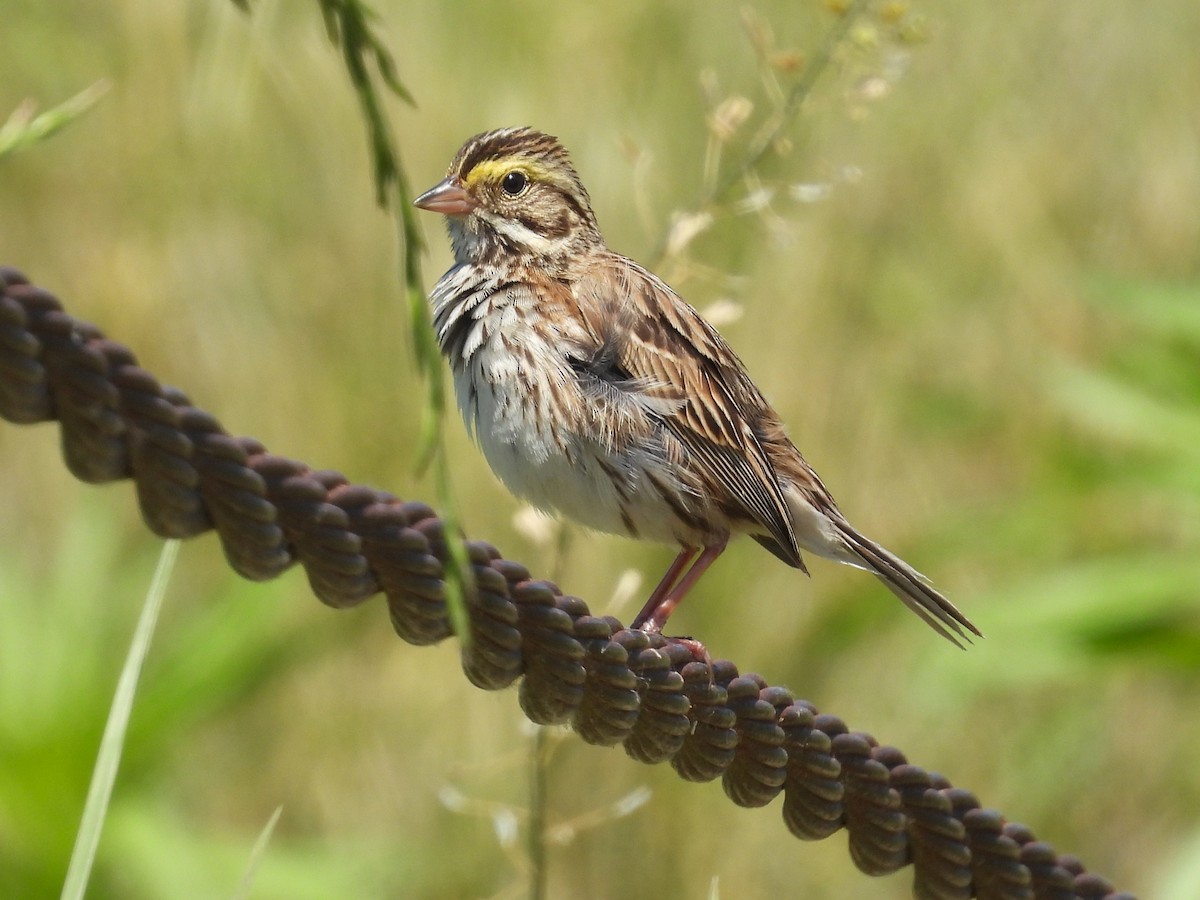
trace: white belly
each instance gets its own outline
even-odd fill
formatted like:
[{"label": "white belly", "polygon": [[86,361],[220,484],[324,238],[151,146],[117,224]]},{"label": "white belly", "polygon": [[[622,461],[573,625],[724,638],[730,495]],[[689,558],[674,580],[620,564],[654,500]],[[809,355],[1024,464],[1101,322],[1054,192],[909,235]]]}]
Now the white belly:
[{"label": "white belly", "polygon": [[[680,520],[656,483],[676,494],[687,495],[673,472],[663,464],[661,457],[640,446],[613,447],[569,426],[570,416],[551,405],[536,416],[527,415],[534,408],[530,398],[546,394],[548,390],[532,391],[523,372],[511,367],[506,359],[490,370],[490,380],[483,379],[479,366],[456,373],[455,382],[460,409],[492,469],[510,491],[543,511],[557,513],[594,530],[662,542],[701,545],[713,540],[712,532],[699,533]],[[491,355],[481,350],[476,361],[484,365]]]},{"label": "white belly", "polygon": [[[452,358],[457,405],[495,474],[512,492],[542,510],[558,513],[595,530],[671,543],[706,544],[721,534],[720,516],[701,532],[681,521],[677,509],[702,503],[681,484],[679,473],[667,464],[660,425],[652,427],[639,406],[623,418],[617,403],[607,408],[595,407],[582,390],[570,356],[572,347],[588,345],[580,323],[563,322],[535,329],[529,325],[536,297],[480,292],[475,302],[448,304],[439,311],[440,339],[457,341]],[[456,281],[467,276],[460,270],[447,275],[435,290],[435,299],[455,296]]]}]

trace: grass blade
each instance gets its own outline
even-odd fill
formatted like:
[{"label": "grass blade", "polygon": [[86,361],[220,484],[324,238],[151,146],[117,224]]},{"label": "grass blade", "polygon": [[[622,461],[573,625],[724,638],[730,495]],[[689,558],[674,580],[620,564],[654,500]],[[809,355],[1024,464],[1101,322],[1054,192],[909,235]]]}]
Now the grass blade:
[{"label": "grass blade", "polygon": [[101,741],[83,813],[61,895],[64,900],[82,900],[86,890],[120,762],[136,689],[142,666],[148,651],[167,585],[178,555],[179,540],[170,540],[165,543],[141,612],[130,648],[121,672]]},{"label": "grass blade", "polygon": [[231,900],[246,900],[250,895],[250,891],[259,867],[265,855],[266,850],[282,812],[283,806],[279,805],[274,811],[262,830],[251,851],[246,868],[236,890],[232,895]]}]

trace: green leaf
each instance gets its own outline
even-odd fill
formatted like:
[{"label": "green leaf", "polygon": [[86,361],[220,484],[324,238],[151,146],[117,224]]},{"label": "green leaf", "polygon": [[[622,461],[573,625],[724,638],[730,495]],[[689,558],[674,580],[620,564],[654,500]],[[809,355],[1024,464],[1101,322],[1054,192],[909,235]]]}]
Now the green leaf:
[{"label": "green leaf", "polygon": [[109,89],[110,83],[106,80],[101,80],[59,105],[37,115],[35,102],[28,100],[19,105],[0,129],[0,158],[32,146],[47,139],[67,125],[79,118],[99,102]]}]

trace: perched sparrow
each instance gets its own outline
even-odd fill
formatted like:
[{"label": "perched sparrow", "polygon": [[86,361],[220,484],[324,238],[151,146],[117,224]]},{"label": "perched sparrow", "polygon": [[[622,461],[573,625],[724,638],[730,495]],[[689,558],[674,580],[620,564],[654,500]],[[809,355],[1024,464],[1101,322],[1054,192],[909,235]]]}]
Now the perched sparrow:
[{"label": "perched sparrow", "polygon": [[916,570],[851,527],[818,477],[786,435],[781,422],[724,338],[666,284],[641,266],[607,248],[585,189],[557,138],[526,128],[507,128],[474,136],[458,151],[445,179],[416,199],[416,207],[445,215],[456,263],[438,282],[431,295],[437,339],[453,371],[458,403],[493,470],[512,491],[543,510],[554,511],[600,531],[676,544],[683,548],[632,624],[655,633],[736,533],[747,533],[787,564],[805,571],[801,549],[872,572],[930,627],[954,642],[982,633]]}]

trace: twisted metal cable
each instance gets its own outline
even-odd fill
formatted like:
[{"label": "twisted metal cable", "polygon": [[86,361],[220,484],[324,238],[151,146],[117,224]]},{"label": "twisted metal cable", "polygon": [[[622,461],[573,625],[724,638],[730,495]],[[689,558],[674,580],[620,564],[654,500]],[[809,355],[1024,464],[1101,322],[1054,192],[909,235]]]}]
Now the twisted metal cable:
[{"label": "twisted metal cable", "polygon": [[[1133,900],[1071,856],[1059,854],[1030,830],[981,805],[974,795],[907,761],[904,755],[753,674],[741,675],[731,661],[700,663],[687,647],[591,614],[586,605],[479,540],[466,543],[477,589],[468,601],[471,640],[461,662],[469,682],[485,690],[500,690],[520,679],[519,702],[527,717],[540,724],[570,724],[586,743],[623,747],[629,756],[646,763],[668,762],[687,781],[721,780],[727,796],[741,807],[768,806],[781,792],[784,824],[797,838],[817,841],[845,827],[854,864],[868,875],[885,875],[912,864],[915,896],[932,900],[1067,900],[1071,898]],[[96,483],[133,478],[143,519],[156,535],[184,539],[215,529],[230,565],[245,578],[268,580],[299,562],[319,600],[335,608],[353,607],[382,591],[397,635],[415,645],[433,644],[451,635],[442,575],[447,553],[442,523],[430,506],[349,482],[341,475],[271,454],[255,439],[232,437],[214,417],[140,367],[131,351],[66,313],[57,299],[12,268],[0,267],[0,417],[21,425],[58,419],[66,466],[81,480]]]}]

